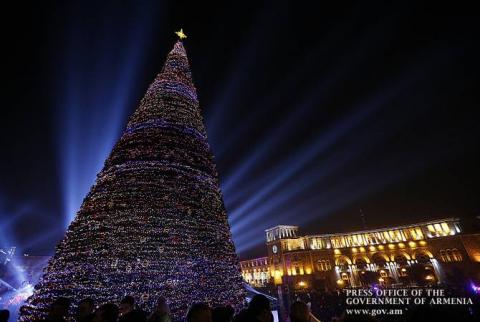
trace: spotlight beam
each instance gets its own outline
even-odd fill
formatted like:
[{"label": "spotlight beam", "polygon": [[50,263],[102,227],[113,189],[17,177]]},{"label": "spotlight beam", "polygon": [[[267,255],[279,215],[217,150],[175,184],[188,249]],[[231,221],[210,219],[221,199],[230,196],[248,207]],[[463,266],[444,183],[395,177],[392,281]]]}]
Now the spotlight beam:
[{"label": "spotlight beam", "polygon": [[17,289],[12,286],[8,283],[2,279],[0,277],[0,284],[1,284],[5,286],[10,290],[17,291]]},{"label": "spotlight beam", "polygon": [[363,39],[361,39],[359,47],[345,55],[339,62],[340,66],[337,66],[333,75],[329,78],[322,79],[297,108],[292,109],[291,114],[285,117],[285,121],[277,125],[274,130],[269,133],[269,135],[256,145],[264,147],[262,150],[251,153],[247,159],[241,162],[239,166],[235,167],[235,172],[227,176],[222,188],[225,194],[229,194],[235,185],[258,163],[268,157],[271,150],[283,142],[283,138],[289,133],[289,129],[300,122],[312,108],[319,106],[324,98],[324,93],[326,93],[341,79],[347,76],[354,66],[359,65],[362,60],[366,58],[371,42],[377,43],[380,37],[385,37],[385,34],[377,33],[375,38],[369,33],[365,33]]},{"label": "spotlight beam", "polygon": [[[155,17],[156,10],[152,7],[140,5],[135,7],[136,11],[132,11],[132,19],[138,20],[134,28],[130,28],[123,39],[127,43],[122,47],[126,49],[119,54],[119,63],[112,68],[110,45],[115,45],[108,36],[102,43],[95,58],[97,65],[89,66],[87,75],[85,65],[91,64],[82,54],[82,44],[77,41],[75,31],[78,21],[72,23],[70,50],[67,63],[67,75],[61,75],[63,90],[59,92],[65,93],[56,104],[60,116],[57,121],[58,129],[59,147],[58,151],[59,167],[62,171],[63,204],[66,228],[73,219],[82,201],[92,185],[96,176],[119,134],[133,96],[133,89],[131,85],[141,69],[140,66],[146,53],[147,41],[154,29],[152,26],[158,17]],[[93,74],[97,83],[93,85],[84,80]],[[110,33],[109,25],[98,31],[106,35]],[[114,87],[107,87],[114,83]]]},{"label": "spotlight beam", "polygon": [[[235,225],[236,221],[240,220],[242,214],[253,208],[269,194],[282,185],[304,167],[308,163],[315,158],[321,153],[326,151],[337,143],[344,136],[352,132],[353,129],[361,125],[372,113],[381,108],[397,95],[403,87],[403,81],[400,86],[396,86],[388,90],[386,95],[378,96],[371,99],[352,116],[337,123],[326,132],[326,134],[313,142],[310,142],[300,149],[297,153],[293,153],[291,157],[286,160],[280,168],[284,167],[285,170],[266,186],[264,187],[238,209],[231,213],[232,224]],[[335,165],[340,167],[340,164]]]},{"label": "spotlight beam", "polygon": [[[420,171],[426,167],[431,160],[419,153],[412,153],[416,158],[407,157],[403,157],[396,155],[392,156],[381,162],[373,164],[369,169],[352,177],[347,181],[332,186],[324,193],[320,195],[315,194],[303,201],[301,205],[291,208],[281,207],[278,213],[274,216],[270,216],[271,219],[249,225],[254,228],[244,232],[238,238],[234,238],[236,242],[240,245],[239,249],[246,249],[255,245],[254,240],[256,236],[261,233],[263,236],[263,230],[290,218],[295,218],[294,224],[300,225],[305,224],[338,210],[362,198],[391,184],[414,174]],[[444,150],[437,150],[429,152],[434,159],[444,158],[448,157],[448,152]],[[407,164],[408,166],[402,171],[398,171],[398,164]],[[418,148],[419,152],[424,150],[423,146]],[[257,239],[259,243],[264,241]]]},{"label": "spotlight beam", "polygon": [[[209,137],[213,140],[220,137],[219,132],[224,132],[223,129],[228,109],[225,107],[235,101],[235,95],[238,95],[249,82],[247,81],[252,74],[254,67],[261,63],[259,49],[267,37],[272,31],[272,25],[267,23],[266,15],[272,14],[271,10],[266,9],[257,20],[254,36],[249,38],[248,44],[242,47],[241,51],[238,55],[235,63],[229,73],[230,77],[224,84],[223,88],[217,91],[222,95],[216,98],[212,105],[212,110],[207,117],[207,129],[209,129]],[[213,142],[213,146],[219,146],[218,142]],[[262,55],[266,59],[266,55]]]}]

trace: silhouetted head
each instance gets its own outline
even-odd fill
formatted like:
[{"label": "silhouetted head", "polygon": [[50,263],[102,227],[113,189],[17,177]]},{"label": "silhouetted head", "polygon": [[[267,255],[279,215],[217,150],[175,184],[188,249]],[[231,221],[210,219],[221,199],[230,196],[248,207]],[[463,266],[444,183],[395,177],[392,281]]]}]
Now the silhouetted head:
[{"label": "silhouetted head", "polygon": [[219,307],[215,307],[212,311],[212,322],[229,322],[232,320],[234,313],[234,309],[230,306],[221,306]]},{"label": "silhouetted head", "polygon": [[70,299],[63,297],[59,297],[52,303],[49,314],[50,317],[59,318],[63,317],[68,315],[69,308],[71,303]]},{"label": "silhouetted head", "polygon": [[306,303],[305,303],[301,301],[296,301],[291,305],[290,312],[290,321],[293,322],[308,322],[310,318],[310,312],[309,308]]},{"label": "silhouetted head", "polygon": [[267,297],[264,296],[264,295],[258,294],[253,297],[248,306],[248,309],[249,315],[261,321],[270,321],[271,319],[271,309],[270,302]]},{"label": "silhouetted head", "polygon": [[0,310],[0,322],[7,322],[10,316],[10,314],[9,310]]},{"label": "silhouetted head", "polygon": [[80,319],[84,318],[91,314],[94,310],[94,303],[93,299],[89,298],[85,298],[80,301],[77,310],[77,318]]},{"label": "silhouetted head", "polygon": [[121,301],[119,307],[119,311],[122,316],[134,310],[135,302],[134,298],[131,296],[125,296]]},{"label": "silhouetted head", "polygon": [[119,314],[119,310],[117,306],[116,305],[111,303],[107,303],[99,307],[95,312],[93,322],[116,322],[118,318]]},{"label": "silhouetted head", "polygon": [[156,310],[157,313],[164,314],[170,314],[170,310],[168,304],[166,300],[163,296],[160,296],[157,301]]},{"label": "silhouetted head", "polygon": [[190,307],[188,311],[187,316],[186,318],[187,322],[211,322],[212,320],[212,313],[211,309],[208,304],[204,303],[195,303],[190,306]]}]

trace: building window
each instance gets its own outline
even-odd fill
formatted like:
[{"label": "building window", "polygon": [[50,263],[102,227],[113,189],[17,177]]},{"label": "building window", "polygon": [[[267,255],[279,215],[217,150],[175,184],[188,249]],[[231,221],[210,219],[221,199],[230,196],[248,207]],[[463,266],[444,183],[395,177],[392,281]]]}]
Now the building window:
[{"label": "building window", "polygon": [[356,265],[357,269],[361,270],[365,270],[367,268],[367,264],[365,260],[360,258],[356,260]]},{"label": "building window", "polygon": [[386,267],[386,259],[383,257],[377,254],[374,254],[372,257],[372,262],[376,264],[379,268],[383,268]]},{"label": "building window", "polygon": [[453,260],[452,251],[449,249],[447,249],[446,252],[446,257],[448,262],[452,262]]},{"label": "building window", "polygon": [[429,232],[429,237],[433,237],[446,236],[450,234],[455,234],[455,232],[451,231],[451,229],[448,223],[444,222],[443,223],[439,223],[427,225],[427,228]]},{"label": "building window", "polygon": [[446,233],[448,234],[450,232],[450,228],[447,223],[445,223],[445,222],[441,224],[442,230]]},{"label": "building window", "polygon": [[407,268],[406,267],[402,267],[401,269],[400,267],[399,274],[399,275],[403,277],[408,276]]},{"label": "building window", "polygon": [[454,248],[456,249],[451,249],[441,250],[440,253],[440,257],[443,262],[459,262],[463,260],[463,257],[461,253],[458,249]]},{"label": "building window", "polygon": [[408,262],[407,258],[403,255],[398,255],[394,257],[394,261],[401,267],[405,267],[408,266]]},{"label": "building window", "polygon": [[451,249],[441,250],[440,253],[440,257],[443,262],[459,262],[463,260],[463,257],[461,253],[458,249],[454,248],[456,249]]},{"label": "building window", "polygon": [[463,260],[463,257],[458,249],[453,249],[452,252],[452,257],[453,261],[459,262]]},{"label": "building window", "polygon": [[445,250],[441,250],[440,253],[440,257],[443,262],[450,262],[450,258],[448,257],[446,252]]},{"label": "building window", "polygon": [[418,262],[420,264],[429,264],[430,262],[430,257],[427,255],[423,253],[421,253],[416,256],[417,263]]},{"label": "building window", "polygon": [[329,260],[319,260],[318,262],[317,269],[320,271],[328,271],[332,269],[331,264]]}]

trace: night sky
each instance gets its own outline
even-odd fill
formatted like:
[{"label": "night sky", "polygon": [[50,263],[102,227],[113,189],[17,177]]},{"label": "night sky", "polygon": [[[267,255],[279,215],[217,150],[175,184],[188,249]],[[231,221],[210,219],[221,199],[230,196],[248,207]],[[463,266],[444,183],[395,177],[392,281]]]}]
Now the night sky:
[{"label": "night sky", "polygon": [[212,3],[208,6],[199,1],[194,5],[178,1],[81,1],[37,2],[2,9],[2,108],[0,134],[0,246],[17,246],[20,252],[51,254],[95,178],[109,152],[150,83],[159,71],[176,38],[173,31],[183,28],[188,37],[185,42],[212,149],[216,159],[223,193],[237,249],[242,258],[265,254],[263,230],[279,224],[298,224],[304,233],[328,233],[361,229],[360,208],[365,215],[368,229],[452,216],[470,220],[480,215],[479,90],[478,18],[475,9],[458,5],[423,4],[416,1],[366,6],[364,2],[349,6],[345,3],[335,6],[327,2],[316,8],[296,1]]}]

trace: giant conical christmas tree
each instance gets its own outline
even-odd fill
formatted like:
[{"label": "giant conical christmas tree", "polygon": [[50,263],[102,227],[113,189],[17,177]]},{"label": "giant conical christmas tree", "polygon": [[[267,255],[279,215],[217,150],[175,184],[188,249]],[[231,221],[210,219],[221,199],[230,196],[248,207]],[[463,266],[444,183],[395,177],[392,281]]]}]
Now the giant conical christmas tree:
[{"label": "giant conical christmas tree", "polygon": [[197,301],[207,301],[213,304],[228,303],[239,306],[244,300],[241,275],[218,182],[218,177],[208,143],[183,43],[178,41],[168,56],[162,71],[150,86],[120,139],[113,149],[65,236],[58,246],[33,294],[21,311],[21,321],[31,321],[40,319],[52,301],[59,296],[70,297],[75,302],[90,296],[99,304],[109,302],[117,303],[126,294],[132,295],[147,308],[152,308],[157,297],[161,294],[168,299],[175,320],[183,317],[190,303]]}]

